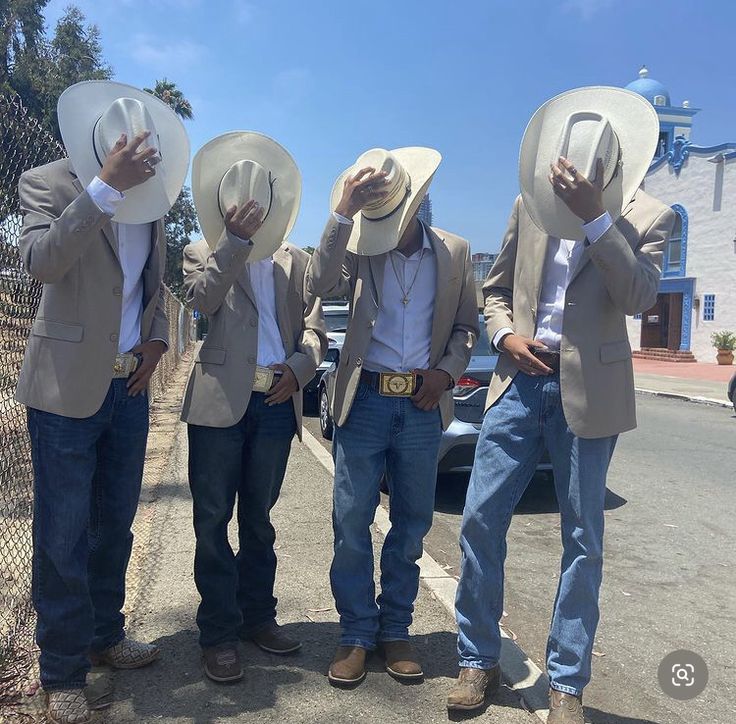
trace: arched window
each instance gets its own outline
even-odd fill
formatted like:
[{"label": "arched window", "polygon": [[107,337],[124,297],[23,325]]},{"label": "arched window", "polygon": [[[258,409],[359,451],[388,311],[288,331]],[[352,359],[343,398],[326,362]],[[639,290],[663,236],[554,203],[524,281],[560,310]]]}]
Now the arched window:
[{"label": "arched window", "polygon": [[678,204],[672,206],[676,216],[675,225],[665,248],[662,273],[663,277],[684,277],[686,268],[688,221],[688,216],[684,207]]}]

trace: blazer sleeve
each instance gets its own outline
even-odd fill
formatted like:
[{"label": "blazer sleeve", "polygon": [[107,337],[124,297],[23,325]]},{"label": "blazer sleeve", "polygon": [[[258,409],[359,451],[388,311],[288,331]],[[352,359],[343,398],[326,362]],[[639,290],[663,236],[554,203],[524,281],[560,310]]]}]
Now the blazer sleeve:
[{"label": "blazer sleeve", "polygon": [[111,218],[99,209],[85,190],[62,211],[55,208],[52,189],[44,175],[36,170],[29,170],[22,175],[19,182],[19,193],[23,223],[19,243],[20,252],[27,272],[41,283],[55,283],[61,280],[96,238],[96,232],[100,231]]},{"label": "blazer sleeve", "polygon": [[472,351],[479,334],[478,311],[473,270],[471,261],[469,244],[465,250],[462,288],[451,334],[445,349],[445,354],[435,368],[446,371],[456,384],[467,368]]},{"label": "blazer sleeve", "polygon": [[349,297],[351,292],[352,276],[352,268],[351,259],[353,255],[347,253],[347,246],[352,230],[352,225],[340,223],[331,214],[321,238],[320,244],[314,252],[307,273],[307,287],[310,293],[322,298],[332,298],[342,296]]},{"label": "blazer sleeve", "polygon": [[513,301],[514,279],[518,246],[519,217],[521,200],[517,197],[509,220],[507,229],[504,236],[500,253],[482,287],[484,302],[484,315],[489,339],[492,340],[501,329],[508,328],[513,329]]},{"label": "blazer sleeve", "polygon": [[215,249],[205,257],[196,244],[190,244],[185,247],[183,254],[183,284],[186,300],[196,311],[209,315],[214,314],[220,307],[238,275],[242,271],[253,245],[234,236],[225,229]]},{"label": "blazer sleeve", "polygon": [[157,233],[163,242],[163,246],[161,256],[161,277],[157,304],[152,322],[149,338],[149,341],[159,340],[165,343],[167,350],[170,346],[169,339],[170,330],[166,307],[166,289],[163,281],[166,265],[166,234],[163,220],[159,220]]},{"label": "blazer sleeve", "polygon": [[660,279],[664,246],[671,234],[675,221],[675,212],[667,207],[655,220],[634,250],[620,231],[613,224],[599,240],[590,245],[591,259],[601,273],[605,285],[616,307],[625,315],[634,315],[650,309],[656,302]]},{"label": "blazer sleeve", "polygon": [[307,279],[305,274],[303,285],[303,322],[295,352],[285,361],[294,373],[301,390],[312,380],[328,349],[328,341],[321,302],[320,298],[309,292],[307,288]]}]

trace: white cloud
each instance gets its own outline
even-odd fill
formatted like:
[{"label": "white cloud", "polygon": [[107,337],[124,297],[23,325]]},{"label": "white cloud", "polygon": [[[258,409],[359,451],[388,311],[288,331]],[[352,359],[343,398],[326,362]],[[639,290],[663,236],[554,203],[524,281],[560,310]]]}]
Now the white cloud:
[{"label": "white cloud", "polygon": [[180,70],[189,67],[202,60],[206,52],[206,46],[186,39],[173,42],[165,42],[153,36],[145,34],[138,34],[133,37],[130,54],[140,65],[146,66],[158,73],[175,73]]},{"label": "white cloud", "polygon": [[563,7],[564,11],[575,13],[581,16],[583,20],[588,21],[592,20],[595,15],[613,5],[613,0],[565,0]]}]

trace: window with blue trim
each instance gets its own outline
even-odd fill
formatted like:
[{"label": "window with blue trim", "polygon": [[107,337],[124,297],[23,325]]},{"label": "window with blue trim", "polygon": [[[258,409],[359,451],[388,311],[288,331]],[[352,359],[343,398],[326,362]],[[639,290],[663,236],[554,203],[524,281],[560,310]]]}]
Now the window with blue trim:
[{"label": "window with blue trim", "polygon": [[715,317],[715,294],[705,294],[703,297],[703,321],[714,321]]},{"label": "window with blue trim", "polygon": [[680,276],[684,274],[684,261],[686,238],[686,213],[683,207],[677,205],[672,208],[676,213],[676,217],[675,224],[665,249],[662,272],[664,277]]}]

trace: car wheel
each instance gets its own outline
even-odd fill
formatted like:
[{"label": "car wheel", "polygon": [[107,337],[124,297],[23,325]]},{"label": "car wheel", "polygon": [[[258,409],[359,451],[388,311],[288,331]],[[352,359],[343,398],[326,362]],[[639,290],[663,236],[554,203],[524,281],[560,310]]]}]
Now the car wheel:
[{"label": "car wheel", "polygon": [[326,387],[321,387],[319,394],[319,416],[321,433],[324,439],[331,440],[333,439],[334,427],[329,408],[329,400]]}]

